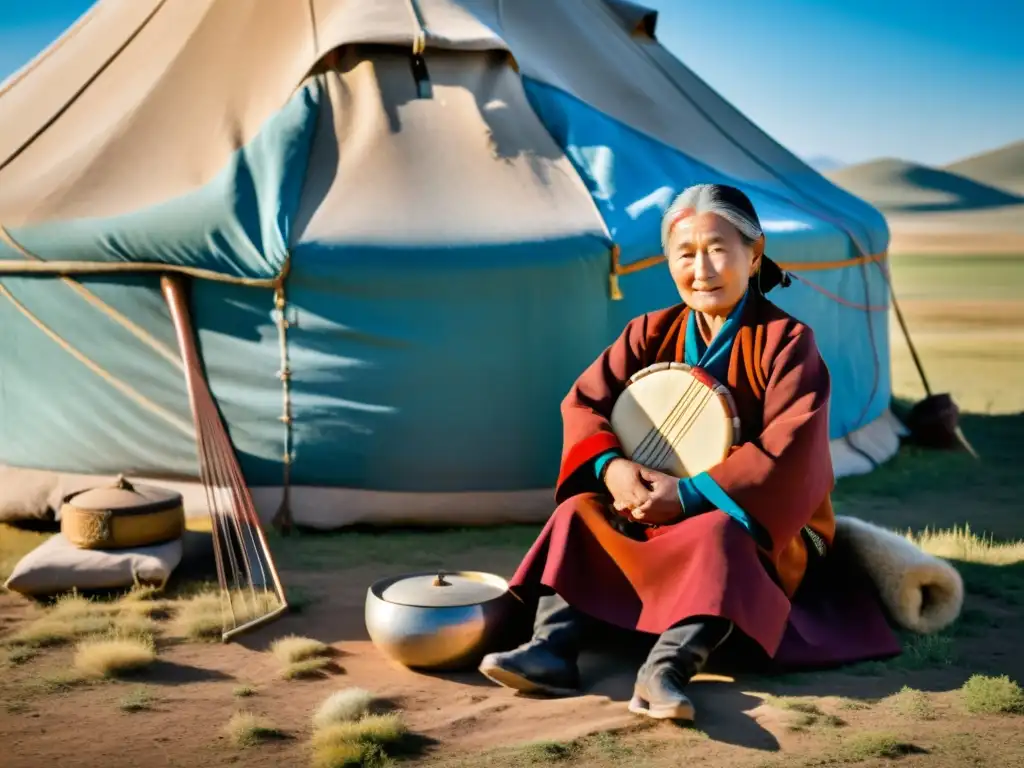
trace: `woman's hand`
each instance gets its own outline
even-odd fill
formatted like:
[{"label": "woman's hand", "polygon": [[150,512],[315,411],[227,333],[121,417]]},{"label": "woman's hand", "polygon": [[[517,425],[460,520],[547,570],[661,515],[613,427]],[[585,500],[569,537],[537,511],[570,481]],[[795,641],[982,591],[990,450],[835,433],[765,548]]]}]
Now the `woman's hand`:
[{"label": "woman's hand", "polygon": [[612,496],[614,508],[619,512],[628,515],[628,511],[642,505],[648,500],[650,493],[640,474],[644,469],[641,465],[624,458],[615,458],[609,462],[603,476],[604,482]]},{"label": "woman's hand", "polygon": [[677,521],[682,515],[684,511],[679,497],[677,478],[660,472],[641,467],[639,473],[640,479],[649,490],[647,501],[632,510],[631,516],[639,522],[650,525],[663,525]]}]

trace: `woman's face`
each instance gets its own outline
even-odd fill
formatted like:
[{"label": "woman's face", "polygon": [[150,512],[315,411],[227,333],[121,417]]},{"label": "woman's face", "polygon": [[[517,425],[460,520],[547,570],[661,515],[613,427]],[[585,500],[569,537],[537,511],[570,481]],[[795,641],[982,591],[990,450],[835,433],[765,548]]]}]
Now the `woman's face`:
[{"label": "woman's face", "polygon": [[712,213],[704,213],[685,218],[677,223],[671,231],[666,255],[672,277],[683,301],[693,309],[711,316],[727,316],[742,298],[750,278],[757,270],[763,248],[763,240],[748,246],[736,228],[726,220]]}]

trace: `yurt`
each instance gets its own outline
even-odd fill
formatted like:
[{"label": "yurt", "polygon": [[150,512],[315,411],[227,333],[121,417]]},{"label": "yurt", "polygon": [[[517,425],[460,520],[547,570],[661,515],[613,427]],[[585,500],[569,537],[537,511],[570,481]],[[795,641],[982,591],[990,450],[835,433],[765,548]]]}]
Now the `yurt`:
[{"label": "yurt", "polygon": [[748,192],[765,223],[769,254],[796,278],[770,298],[812,327],[832,376],[831,434],[837,475],[868,471],[897,450],[900,427],[890,412],[886,222],[877,210],[836,187],[756,127],[657,42],[656,13],[621,0],[102,0],[0,90],[0,505],[44,505],[70,487],[122,474],[183,490],[191,514],[203,513],[197,442],[179,347],[160,285],[163,275],[176,275],[188,284],[190,310],[207,379],[261,517],[270,520],[287,491],[294,523],[328,529],[359,523],[490,523],[541,520],[550,513],[561,445],[560,401],[579,372],[637,315],[678,301],[660,254],[659,217],[679,190],[702,181],[730,182]]}]

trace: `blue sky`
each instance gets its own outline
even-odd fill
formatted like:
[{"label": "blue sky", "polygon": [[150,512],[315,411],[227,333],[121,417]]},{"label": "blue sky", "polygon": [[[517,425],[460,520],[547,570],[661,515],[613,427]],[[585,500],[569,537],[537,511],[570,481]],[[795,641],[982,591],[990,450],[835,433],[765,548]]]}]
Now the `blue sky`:
[{"label": "blue sky", "polygon": [[[661,11],[658,37],[677,56],[770,134],[801,156],[828,155],[849,163],[886,156],[940,165],[1024,137],[1024,0],[850,0],[638,0]],[[91,0],[0,0],[0,80],[21,66],[56,37],[91,5]]]}]

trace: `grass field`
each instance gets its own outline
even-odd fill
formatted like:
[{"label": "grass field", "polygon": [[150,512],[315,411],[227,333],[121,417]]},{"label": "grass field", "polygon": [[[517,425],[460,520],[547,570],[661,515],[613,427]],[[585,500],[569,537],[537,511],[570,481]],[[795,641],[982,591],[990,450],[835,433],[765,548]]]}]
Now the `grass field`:
[{"label": "grass field", "polygon": [[[964,578],[968,594],[960,621],[936,636],[904,636],[905,653],[897,659],[828,672],[702,685],[696,697],[703,713],[694,729],[635,724],[597,696],[550,704],[516,699],[465,677],[452,681],[395,672],[353,640],[367,582],[384,574],[423,568],[474,566],[505,573],[535,537],[536,525],[453,531],[343,532],[270,538],[288,587],[311,596],[300,615],[287,618],[255,647],[197,645],[173,618],[189,611],[179,601],[158,602],[151,611],[123,606],[103,608],[99,618],[85,614],[79,604],[68,604],[49,617],[8,599],[0,610],[0,687],[0,740],[19,744],[13,766],[65,761],[84,750],[102,763],[113,754],[93,739],[34,738],[33,713],[90,721],[89,731],[124,740],[125,761],[148,760],[153,747],[141,737],[124,738],[131,728],[124,717],[174,735],[174,747],[159,746],[171,764],[309,765],[310,719],[324,698],[338,690],[338,679],[371,689],[388,684],[404,703],[411,729],[427,734],[436,745],[424,756],[404,755],[410,762],[468,768],[552,765],[665,768],[683,763],[760,767],[892,764],[941,766],[1024,765],[1024,695],[1015,683],[1024,679],[1024,490],[1024,346],[1024,259],[913,256],[893,260],[894,280],[920,354],[936,391],[949,391],[964,410],[963,429],[982,457],[907,449],[871,475],[841,479],[835,494],[837,511],[919,534],[922,548],[952,560]],[[118,677],[95,682],[70,673],[74,632],[121,621],[153,642],[158,657],[151,672],[136,673],[130,691]],[[283,675],[270,640],[299,632],[340,650],[338,670],[299,680]],[[895,395],[912,402],[924,394],[894,321],[892,351]],[[41,534],[0,530],[0,573],[41,540]],[[241,740],[229,734],[242,717],[261,724],[274,738]],[[387,755],[367,748],[355,759],[320,765],[386,765]],[[11,641],[18,634],[38,639],[33,646]],[[247,707],[236,712],[243,690]]]},{"label": "grass field", "polygon": [[936,255],[896,255],[891,260],[894,285],[901,300],[923,299],[931,301],[956,300],[1005,300],[1020,302],[1024,300],[1024,255],[987,255],[979,256],[952,254]]},{"label": "grass field", "polygon": [[[1024,411],[1024,333],[1024,256],[939,256],[896,256],[892,261],[893,283],[910,332],[934,392],[951,392],[962,409],[978,414],[1016,414]],[[895,395],[917,400],[925,393],[894,315],[890,322],[893,381]]]}]

